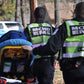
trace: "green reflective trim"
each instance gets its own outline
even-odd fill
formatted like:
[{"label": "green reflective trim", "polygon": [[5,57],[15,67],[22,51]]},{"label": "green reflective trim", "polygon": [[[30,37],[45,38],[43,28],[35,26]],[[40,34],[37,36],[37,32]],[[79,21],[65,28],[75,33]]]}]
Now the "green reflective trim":
[{"label": "green reflective trim", "polygon": [[[81,43],[79,42],[84,42],[84,38],[83,40],[84,36],[84,35],[71,36],[71,32],[70,27],[72,26],[76,26],[76,25],[80,26],[81,25],[79,24],[84,25],[84,22],[80,22],[71,20],[72,21],[68,21],[64,22],[66,23],[67,30],[67,34],[68,36],[65,41],[66,43],[70,43],[71,42],[72,43],[77,42]],[[62,50],[59,52],[61,53],[60,56],[61,54],[60,58],[64,57],[62,58],[67,57],[68,54],[70,58],[70,55],[73,56],[77,57],[75,56],[77,55],[78,58],[78,56],[79,55],[79,56],[83,56],[78,54],[78,55],[77,54],[74,54],[77,53],[83,53],[84,51],[83,50],[79,50],[80,46],[82,49],[84,46],[83,45],[79,46],[76,46],[72,44],[74,46],[67,46],[63,48],[67,51],[63,52],[63,55],[66,55],[64,56],[62,56]],[[74,57],[72,57],[72,58],[73,58]]]},{"label": "green reflective trim", "polygon": [[[46,43],[50,37],[49,35],[42,35],[34,37],[32,37],[32,35],[31,28],[34,27],[39,27],[41,26],[37,23],[33,23],[28,26],[28,27],[31,39],[32,44],[36,44],[45,42]],[[52,36],[53,31],[52,27],[51,27],[52,26],[46,23],[42,23],[41,25],[45,27],[50,27],[51,28],[51,32],[50,30],[51,34]]]},{"label": "green reflective trim", "polygon": [[[37,23],[33,23],[29,25],[28,28],[30,35],[31,41],[34,46],[34,44],[47,43],[48,39],[49,39],[53,32],[53,29],[51,25],[47,23],[40,23],[42,24]],[[38,28],[39,28],[40,31],[40,28],[38,27],[41,27],[41,26],[45,28],[47,28],[48,27],[50,31],[49,32],[50,34],[48,35],[44,35],[46,34],[42,35],[42,33],[40,36],[39,34],[36,36],[31,36],[33,35],[31,29],[35,28],[33,27]],[[39,56],[35,56],[35,59],[41,58],[41,56],[37,55]],[[38,32],[41,33],[41,32],[42,31]],[[42,29],[43,29],[44,28],[42,28]],[[36,33],[36,32],[35,31],[35,33]],[[44,31],[44,33],[45,33],[45,32]],[[38,29],[37,29],[37,30],[38,30]],[[47,33],[48,33],[48,32],[47,32]]]},{"label": "green reflective trim", "polygon": [[70,27],[69,29],[70,26],[68,22],[67,21],[65,22],[67,27],[67,31],[68,37],[72,36],[70,34]]},{"label": "green reflective trim", "polygon": [[77,53],[79,48],[80,47],[66,47],[66,53]]},{"label": "green reflective trim", "polygon": [[[65,42],[83,42],[84,41],[83,37],[84,39],[84,35],[78,35],[80,36],[75,36],[66,38]],[[80,38],[80,39],[79,40],[79,38]]]},{"label": "green reflective trim", "polygon": [[[42,56],[37,55],[36,54],[35,59],[38,59],[42,57]],[[51,55],[47,55],[49,56],[46,56],[47,57],[51,57]],[[44,57],[45,57],[45,56],[44,56]]]},{"label": "green reflective trim", "polygon": [[51,36],[41,35],[43,36],[32,37],[32,43],[35,44],[40,43],[44,43],[42,42],[46,43],[50,37]]},{"label": "green reflective trim", "polygon": [[38,55],[37,55],[36,54],[35,59],[38,59],[42,57]]}]

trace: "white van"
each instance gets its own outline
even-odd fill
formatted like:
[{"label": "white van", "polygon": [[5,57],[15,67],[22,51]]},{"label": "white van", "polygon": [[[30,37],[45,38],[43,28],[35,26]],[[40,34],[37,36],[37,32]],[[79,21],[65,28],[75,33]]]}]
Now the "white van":
[{"label": "white van", "polygon": [[23,26],[20,22],[12,21],[0,21],[0,37],[7,32],[11,30],[18,30],[23,31],[24,27]]}]

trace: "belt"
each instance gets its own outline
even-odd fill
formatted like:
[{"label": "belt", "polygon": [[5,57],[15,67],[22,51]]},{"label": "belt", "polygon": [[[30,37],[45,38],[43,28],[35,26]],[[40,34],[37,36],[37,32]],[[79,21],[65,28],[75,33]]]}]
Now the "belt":
[{"label": "belt", "polygon": [[35,61],[46,61],[51,62],[51,59],[49,58],[38,58],[40,59],[35,59]]},{"label": "belt", "polygon": [[[52,65],[54,65],[54,57],[52,58],[42,58],[33,60],[36,62],[40,62],[38,63],[43,62],[47,62],[51,64]],[[53,60],[52,61],[52,59],[53,59]]]}]

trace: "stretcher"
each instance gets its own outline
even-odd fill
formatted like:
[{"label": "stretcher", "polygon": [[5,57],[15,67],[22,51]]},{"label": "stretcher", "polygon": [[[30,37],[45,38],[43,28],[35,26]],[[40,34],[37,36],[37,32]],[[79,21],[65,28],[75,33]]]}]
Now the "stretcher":
[{"label": "stretcher", "polygon": [[29,84],[33,83],[34,84],[38,84],[35,82],[35,78],[30,75],[33,74],[29,71],[30,69],[29,70],[30,66],[31,58],[30,52],[23,49],[22,48],[21,46],[5,46],[7,47],[3,47],[1,50],[0,57],[0,84]]}]

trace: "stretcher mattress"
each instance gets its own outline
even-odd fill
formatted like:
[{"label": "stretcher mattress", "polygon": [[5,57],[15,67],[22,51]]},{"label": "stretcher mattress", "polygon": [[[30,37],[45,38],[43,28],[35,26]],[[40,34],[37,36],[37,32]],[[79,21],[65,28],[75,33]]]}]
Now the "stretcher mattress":
[{"label": "stretcher mattress", "polygon": [[0,43],[0,51],[1,53],[1,49],[6,46],[16,46],[27,45],[32,46],[32,43],[26,40],[22,39],[10,39],[5,41],[4,41]]}]

